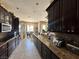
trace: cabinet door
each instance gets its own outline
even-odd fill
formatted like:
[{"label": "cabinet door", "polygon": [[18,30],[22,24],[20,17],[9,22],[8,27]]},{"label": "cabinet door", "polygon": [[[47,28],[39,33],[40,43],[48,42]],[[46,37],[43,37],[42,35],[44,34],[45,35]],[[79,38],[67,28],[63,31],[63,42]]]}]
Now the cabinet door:
[{"label": "cabinet door", "polygon": [[9,22],[12,26],[12,17],[13,16],[9,15]]},{"label": "cabinet door", "polygon": [[50,51],[51,55],[51,59],[60,59],[60,58]]},{"label": "cabinet door", "polygon": [[0,19],[0,23],[4,23],[5,22],[4,17],[4,11],[2,9],[1,7],[1,10]]},{"label": "cabinet door", "polygon": [[[53,9],[53,15],[55,22],[59,17],[59,1],[60,0],[56,1],[52,7]],[[52,11],[51,10],[51,12],[52,12]]]},{"label": "cabinet door", "polygon": [[0,24],[1,22],[1,5],[0,7]]},{"label": "cabinet door", "polygon": [[[52,30],[55,31],[60,31],[60,24],[59,23],[60,19],[58,18],[60,18],[59,9],[59,0],[57,0],[51,8],[53,8],[53,15],[52,26]],[[51,10],[51,12],[52,12],[52,11]],[[51,16],[51,18],[52,18],[52,17]]]},{"label": "cabinet door", "polygon": [[0,23],[9,23],[9,18],[8,11],[2,7],[0,5]]},{"label": "cabinet door", "polygon": [[79,21],[79,0],[77,0],[77,17]]},{"label": "cabinet door", "polygon": [[1,47],[0,48],[0,59],[8,59],[8,52],[7,54],[8,51],[7,44],[6,44]]},{"label": "cabinet door", "polygon": [[46,47],[43,43],[42,48],[42,57],[43,59],[47,59],[46,56]]},{"label": "cabinet door", "polygon": [[56,1],[55,6],[56,13],[55,11],[56,15],[55,18],[56,16],[55,20],[59,20],[60,16],[59,18],[59,2],[61,1],[57,0],[59,1]]},{"label": "cabinet door", "polygon": [[64,17],[63,16],[63,0],[58,0],[60,1],[59,4],[59,8],[60,6],[59,10],[60,14],[59,12],[60,15],[60,18]]},{"label": "cabinet door", "polygon": [[5,23],[9,24],[9,16],[8,12],[3,13],[5,14],[4,19],[5,17]]},{"label": "cabinet door", "polygon": [[15,40],[14,40],[8,43],[8,54],[11,55],[11,54],[16,47],[15,42]]},{"label": "cabinet door", "polygon": [[46,48],[46,59],[59,59],[59,57],[58,57],[48,48]]},{"label": "cabinet door", "polygon": [[77,0],[77,25],[76,32],[79,33],[79,0]]},{"label": "cabinet door", "polygon": [[51,56],[50,50],[47,48],[46,51],[47,55],[46,53],[46,58],[48,59],[52,59]]},{"label": "cabinet door", "polygon": [[63,0],[63,10],[64,22],[64,30],[67,32],[74,32],[75,27],[76,23],[76,9],[77,11],[76,4],[76,0]]},{"label": "cabinet door", "polygon": [[54,20],[53,9],[53,7],[51,7],[48,11],[48,30],[51,31],[53,30],[53,25],[52,27],[53,23],[52,23]]},{"label": "cabinet door", "polygon": [[38,41],[38,47],[39,45],[38,49],[40,56],[41,54],[41,43],[39,39]]},{"label": "cabinet door", "polygon": [[42,42],[41,51],[41,55],[42,59],[44,58],[43,53],[44,55],[43,50],[44,52],[43,48],[43,44]]},{"label": "cabinet door", "polygon": [[64,26],[63,21],[63,16],[64,18],[63,13],[63,0],[58,0],[60,1],[59,5],[60,9],[59,8],[60,15],[60,19],[59,17],[60,21],[60,31],[63,32],[64,31],[63,28],[63,24]]},{"label": "cabinet door", "polygon": [[9,12],[9,22],[12,26],[12,22],[14,19],[15,18],[13,13]]},{"label": "cabinet door", "polygon": [[16,17],[15,19],[12,19],[12,30],[19,30],[19,18]]}]

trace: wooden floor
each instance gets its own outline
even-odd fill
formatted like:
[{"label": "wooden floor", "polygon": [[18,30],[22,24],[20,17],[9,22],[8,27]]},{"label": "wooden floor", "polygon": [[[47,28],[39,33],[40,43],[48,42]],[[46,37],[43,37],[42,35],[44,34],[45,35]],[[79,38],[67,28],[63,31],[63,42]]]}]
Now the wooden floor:
[{"label": "wooden floor", "polygon": [[17,47],[9,58],[10,59],[41,59],[41,58],[34,44],[31,39],[32,38],[27,38],[27,39],[22,41],[20,45]]}]

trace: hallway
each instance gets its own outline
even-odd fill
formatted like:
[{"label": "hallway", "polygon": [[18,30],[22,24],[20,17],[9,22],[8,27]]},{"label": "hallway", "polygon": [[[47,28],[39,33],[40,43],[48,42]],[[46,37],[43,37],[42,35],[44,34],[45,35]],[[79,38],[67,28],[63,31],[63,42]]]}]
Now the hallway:
[{"label": "hallway", "polygon": [[31,39],[32,38],[27,38],[27,39],[22,41],[21,43],[15,50],[9,58],[10,59],[41,59],[41,58],[34,44]]}]

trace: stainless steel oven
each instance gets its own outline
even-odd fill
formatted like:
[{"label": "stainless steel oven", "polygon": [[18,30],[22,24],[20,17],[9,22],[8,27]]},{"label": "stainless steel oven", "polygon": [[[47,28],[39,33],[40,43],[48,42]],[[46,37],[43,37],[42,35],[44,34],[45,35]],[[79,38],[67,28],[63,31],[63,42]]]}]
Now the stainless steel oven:
[{"label": "stainless steel oven", "polygon": [[9,24],[1,23],[1,32],[10,32],[12,30],[12,26]]}]

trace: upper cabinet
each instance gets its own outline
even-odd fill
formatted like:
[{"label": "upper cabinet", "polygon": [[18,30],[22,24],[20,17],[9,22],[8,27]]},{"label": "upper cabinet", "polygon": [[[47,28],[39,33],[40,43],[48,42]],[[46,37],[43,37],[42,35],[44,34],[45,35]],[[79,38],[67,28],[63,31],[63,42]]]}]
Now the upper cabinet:
[{"label": "upper cabinet", "polygon": [[76,6],[77,4],[76,0],[63,0],[63,15],[64,25],[63,23],[64,27],[64,31],[67,32],[75,32],[76,26],[76,22],[77,18],[76,20],[77,14],[77,7]]},{"label": "upper cabinet", "polygon": [[[4,8],[1,6],[0,7],[0,32],[5,32],[18,31],[19,33],[19,18],[14,15],[13,13],[9,12]],[[11,31],[8,30],[9,28],[10,30]]]},{"label": "upper cabinet", "polygon": [[76,27],[77,32],[79,32],[79,0],[77,0],[77,27],[76,25],[77,29]]},{"label": "upper cabinet", "polygon": [[4,13],[1,6],[0,7],[0,23],[4,22]]},{"label": "upper cabinet", "polygon": [[79,23],[78,25],[79,21],[78,18],[79,20],[79,1],[77,0],[54,0],[52,3],[46,10],[48,13],[48,24],[49,28],[48,26],[49,31],[61,32],[74,33],[78,33],[79,32],[78,28],[79,30]]},{"label": "upper cabinet", "polygon": [[54,20],[60,19],[59,18],[59,0],[56,2],[55,3],[53,6],[53,12]]},{"label": "upper cabinet", "polygon": [[10,21],[9,17],[9,13],[8,12],[4,14],[6,15],[4,16],[5,20],[4,21],[6,22],[3,22],[9,24],[9,19]]},{"label": "upper cabinet", "polygon": [[0,23],[4,23],[9,24],[10,18],[9,12],[4,8],[1,6],[0,7]]}]

